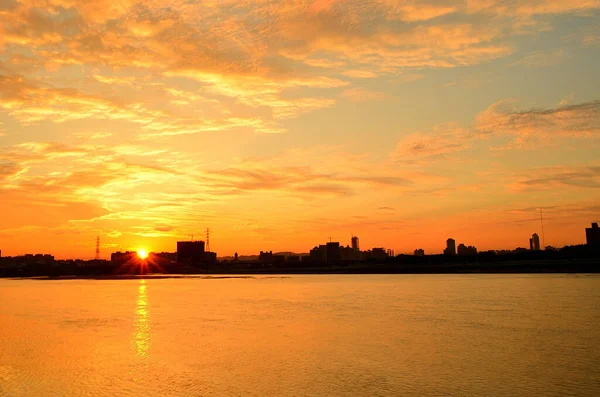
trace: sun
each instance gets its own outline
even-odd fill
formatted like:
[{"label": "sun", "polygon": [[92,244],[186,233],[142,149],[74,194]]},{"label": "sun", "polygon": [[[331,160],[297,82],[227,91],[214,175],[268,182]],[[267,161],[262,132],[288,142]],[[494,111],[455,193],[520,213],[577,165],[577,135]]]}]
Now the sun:
[{"label": "sun", "polygon": [[148,256],[148,254],[146,250],[144,249],[139,249],[137,252],[138,257],[142,259],[146,259]]}]

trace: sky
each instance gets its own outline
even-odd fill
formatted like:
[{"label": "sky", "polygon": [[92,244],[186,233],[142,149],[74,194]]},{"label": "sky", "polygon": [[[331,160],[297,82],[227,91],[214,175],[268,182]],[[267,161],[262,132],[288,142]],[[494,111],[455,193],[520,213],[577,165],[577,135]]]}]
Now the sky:
[{"label": "sky", "polygon": [[[422,247],[427,253],[441,253],[448,237],[481,250],[526,247],[533,232],[539,233],[545,245],[559,246],[585,243],[585,227],[600,219],[600,0],[361,0],[205,0],[1,0],[0,7],[0,246],[3,256],[50,252],[58,258],[94,258],[97,235],[102,258],[118,250],[175,251],[177,240],[203,239],[210,227],[210,248],[220,255],[254,254],[261,250],[306,252],[330,239],[346,244],[357,234],[362,249],[385,247],[405,254]],[[544,215],[544,234],[541,229],[540,207]]]}]

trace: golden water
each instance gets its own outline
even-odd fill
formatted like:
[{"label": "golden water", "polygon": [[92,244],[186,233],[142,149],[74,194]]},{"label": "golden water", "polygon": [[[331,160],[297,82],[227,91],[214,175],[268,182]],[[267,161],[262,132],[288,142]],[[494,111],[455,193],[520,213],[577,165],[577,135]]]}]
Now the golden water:
[{"label": "golden water", "polygon": [[600,396],[600,277],[587,275],[426,275],[362,276],[309,276],[237,278],[195,278],[131,280],[0,280],[0,396],[447,396]]}]

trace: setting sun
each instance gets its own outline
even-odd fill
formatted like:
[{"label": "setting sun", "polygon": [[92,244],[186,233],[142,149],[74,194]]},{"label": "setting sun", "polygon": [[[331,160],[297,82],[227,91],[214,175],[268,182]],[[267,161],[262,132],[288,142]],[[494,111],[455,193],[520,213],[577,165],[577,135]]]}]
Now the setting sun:
[{"label": "setting sun", "polygon": [[142,259],[146,259],[148,256],[148,254],[146,250],[145,249],[141,249],[137,251],[137,253],[138,257]]}]

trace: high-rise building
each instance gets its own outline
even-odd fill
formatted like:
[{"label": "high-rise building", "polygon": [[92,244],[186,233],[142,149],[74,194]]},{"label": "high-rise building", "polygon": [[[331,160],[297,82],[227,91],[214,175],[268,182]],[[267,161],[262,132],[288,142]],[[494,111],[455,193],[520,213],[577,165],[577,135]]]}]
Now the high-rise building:
[{"label": "high-rise building", "polygon": [[447,244],[445,251],[444,249],[444,254],[449,255],[456,255],[456,244],[454,239],[450,238],[446,240],[446,244]]},{"label": "high-rise building", "polygon": [[332,263],[337,263],[341,261],[341,251],[339,242],[329,242],[327,243],[326,244],[326,258],[327,262]]},{"label": "high-rise building", "polygon": [[592,223],[590,228],[586,228],[586,243],[589,247],[590,246],[600,247],[600,229],[598,225],[598,223]]},{"label": "high-rise building", "polygon": [[424,256],[425,254],[424,250],[422,249],[415,249],[414,251],[414,255],[417,256]]},{"label": "high-rise building", "polygon": [[354,252],[357,253],[360,251],[359,244],[359,238],[356,236],[352,236],[351,241],[351,246]]},{"label": "high-rise building", "polygon": [[177,262],[184,263],[195,263],[202,262],[205,258],[205,241],[181,241],[177,243]]},{"label": "high-rise building", "polygon": [[534,233],[530,239],[530,250],[539,251],[540,249],[540,242],[539,237],[537,233]]}]

